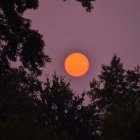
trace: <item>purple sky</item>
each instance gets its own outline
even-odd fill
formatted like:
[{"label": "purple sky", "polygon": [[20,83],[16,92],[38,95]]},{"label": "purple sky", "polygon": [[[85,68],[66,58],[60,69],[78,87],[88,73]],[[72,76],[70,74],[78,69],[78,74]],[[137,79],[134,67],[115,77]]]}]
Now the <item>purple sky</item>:
[{"label": "purple sky", "polygon": [[[44,74],[50,74],[56,71],[58,75],[62,75],[66,77],[66,79],[71,79],[71,87],[78,92],[89,89],[89,83],[92,79],[97,77],[101,70],[101,64],[108,64],[110,61],[114,53],[121,57],[122,61],[124,64],[125,68],[132,68],[140,63],[140,0],[96,0],[93,11],[91,13],[87,13],[83,7],[79,3],[74,0],[67,0],[67,3],[60,0],[39,0],[40,4],[39,8],[35,11],[30,10],[24,15],[32,20],[32,25],[34,29],[38,29],[40,33],[44,36],[44,40],[46,45],[45,48],[46,53],[52,58],[52,62],[45,67]],[[81,52],[87,55],[90,60],[90,68],[87,74],[80,78],[73,78],[68,75],[65,71],[63,65],[65,57],[72,52]]]}]

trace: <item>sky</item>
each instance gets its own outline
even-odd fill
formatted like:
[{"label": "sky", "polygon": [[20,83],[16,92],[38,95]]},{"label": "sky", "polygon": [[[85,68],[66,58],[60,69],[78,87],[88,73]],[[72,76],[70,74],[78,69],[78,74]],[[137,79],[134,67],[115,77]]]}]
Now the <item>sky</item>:
[{"label": "sky", "polygon": [[[39,8],[36,10],[30,10],[26,12],[24,16],[32,20],[32,28],[38,30],[43,36],[45,43],[45,52],[52,58],[52,62],[44,67],[44,75],[50,75],[54,72],[60,75],[65,76],[66,81],[71,81],[71,88],[80,93],[89,89],[89,83],[93,78],[97,78],[101,71],[101,64],[109,64],[114,53],[120,57],[126,69],[132,69],[140,63],[140,4],[140,0],[97,0],[94,4],[94,9],[89,13],[82,7],[80,3],[73,0],[68,0],[64,3],[63,0],[39,0]],[[89,59],[90,64],[89,71],[83,77],[77,78],[72,77],[67,74],[64,68],[64,63],[66,56],[73,52],[80,52],[85,54]]]}]

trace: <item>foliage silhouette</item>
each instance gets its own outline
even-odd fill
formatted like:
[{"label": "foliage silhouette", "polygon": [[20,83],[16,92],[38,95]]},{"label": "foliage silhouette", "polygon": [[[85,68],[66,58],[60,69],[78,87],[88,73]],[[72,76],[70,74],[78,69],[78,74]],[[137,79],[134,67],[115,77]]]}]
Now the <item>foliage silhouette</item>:
[{"label": "foliage silhouette", "polygon": [[44,46],[44,42],[42,39],[42,35],[38,33],[39,32],[32,29],[31,28],[31,20],[27,19],[22,16],[24,12],[28,9],[36,9],[38,6],[38,0],[31,0],[33,1],[27,0],[1,0],[0,3],[0,56],[2,60],[1,61],[9,62],[10,61],[16,61],[19,56],[20,60],[25,68],[29,69],[29,70],[37,75],[41,75],[41,71],[40,68],[46,65],[45,64],[45,63],[50,61],[50,59],[43,51]]},{"label": "foliage silhouette", "polygon": [[81,97],[75,95],[75,93],[70,89],[70,85],[64,81],[63,77],[60,77],[55,74],[53,74],[52,81],[51,81],[47,78],[44,87],[43,85],[44,89],[41,93],[39,105],[39,107],[42,113],[42,120],[46,123],[48,127],[55,131],[58,134],[62,132],[65,132],[70,135],[74,137],[72,138],[75,139],[82,140],[87,139],[87,140],[95,137],[95,133],[93,136],[92,131],[93,133],[92,128],[94,128],[92,124],[94,120],[93,119],[93,113],[95,112],[89,110],[89,107],[85,107],[83,104],[84,99],[84,95],[83,93]]},{"label": "foliage silhouette", "polygon": [[88,137],[91,137],[92,133],[87,130],[91,130],[92,126],[86,119],[91,117],[93,112],[88,112],[87,107],[82,105],[84,100],[84,93],[81,97],[74,95],[74,92],[69,88],[69,83],[65,83],[62,77],[58,77],[54,73],[52,82],[48,79],[47,79],[43,89],[41,83],[32,75],[27,74],[21,67],[20,69],[10,69],[5,72],[1,75],[0,82],[0,139],[10,140],[23,139],[23,140],[32,139],[43,139],[41,140],[50,139],[54,140],[65,139],[84,139]]},{"label": "foliage silhouette", "polygon": [[94,106],[96,106],[97,110],[99,113],[101,123],[100,124],[100,128],[103,128],[100,130],[102,133],[102,137],[100,137],[104,140],[138,140],[140,137],[140,133],[139,135],[140,129],[140,110],[139,112],[140,106],[140,68],[138,67],[133,70],[124,70],[123,65],[120,61],[120,57],[119,59],[115,54],[110,64],[110,66],[107,66],[103,65],[101,75],[99,76],[100,80],[100,81],[93,80],[90,85],[91,89],[88,94],[90,96]]},{"label": "foliage silhouette", "polygon": [[17,69],[7,69],[6,72],[0,73],[0,139],[11,140],[15,140],[22,139],[20,140],[31,139],[37,139],[37,137],[36,133],[38,133],[38,131],[41,138],[42,132],[39,132],[41,128],[37,118],[38,118],[39,113],[38,112],[37,105],[36,107],[33,100],[34,99],[30,96],[36,94],[37,90],[39,90],[40,86],[40,83],[33,78],[31,76],[27,77],[28,76],[25,71],[22,70],[24,69],[15,70]]},{"label": "foliage silhouette", "polygon": [[[93,9],[92,1],[93,2],[95,2],[95,0],[75,0],[81,3],[84,8],[85,6],[86,11],[89,12]],[[63,0],[65,1],[67,0]]]}]

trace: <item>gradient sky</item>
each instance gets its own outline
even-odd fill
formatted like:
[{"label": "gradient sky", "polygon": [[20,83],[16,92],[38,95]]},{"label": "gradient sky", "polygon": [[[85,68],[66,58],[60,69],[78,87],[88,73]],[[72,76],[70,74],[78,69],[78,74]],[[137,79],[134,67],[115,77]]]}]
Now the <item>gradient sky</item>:
[{"label": "gradient sky", "polygon": [[[51,58],[53,61],[44,68],[44,74],[52,74],[54,71],[58,74],[66,77],[66,80],[71,79],[71,87],[78,92],[85,91],[89,89],[89,83],[92,79],[97,77],[101,70],[101,64],[108,64],[110,61],[114,53],[121,57],[122,62],[123,62],[126,69],[131,69],[140,63],[140,0],[97,0],[94,4],[94,8],[91,13],[87,13],[83,7],[79,3],[74,0],[68,0],[64,2],[60,0],[39,0],[40,4],[38,9],[34,11],[31,10],[25,13],[25,16],[32,20],[32,27],[38,30],[44,36],[45,46],[45,51]],[[88,72],[85,76],[78,78],[72,78],[65,72],[63,64],[66,56],[73,52],[81,52],[88,56],[90,63],[90,68]]]}]

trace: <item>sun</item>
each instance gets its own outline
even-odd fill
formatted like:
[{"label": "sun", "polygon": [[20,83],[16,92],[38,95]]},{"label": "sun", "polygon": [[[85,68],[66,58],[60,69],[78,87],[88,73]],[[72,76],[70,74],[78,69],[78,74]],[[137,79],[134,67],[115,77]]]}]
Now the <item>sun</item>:
[{"label": "sun", "polygon": [[84,54],[80,53],[73,53],[69,55],[68,55],[65,60],[64,65],[66,72],[71,76],[76,77],[80,77],[86,74],[89,68],[89,61],[88,59]]}]

